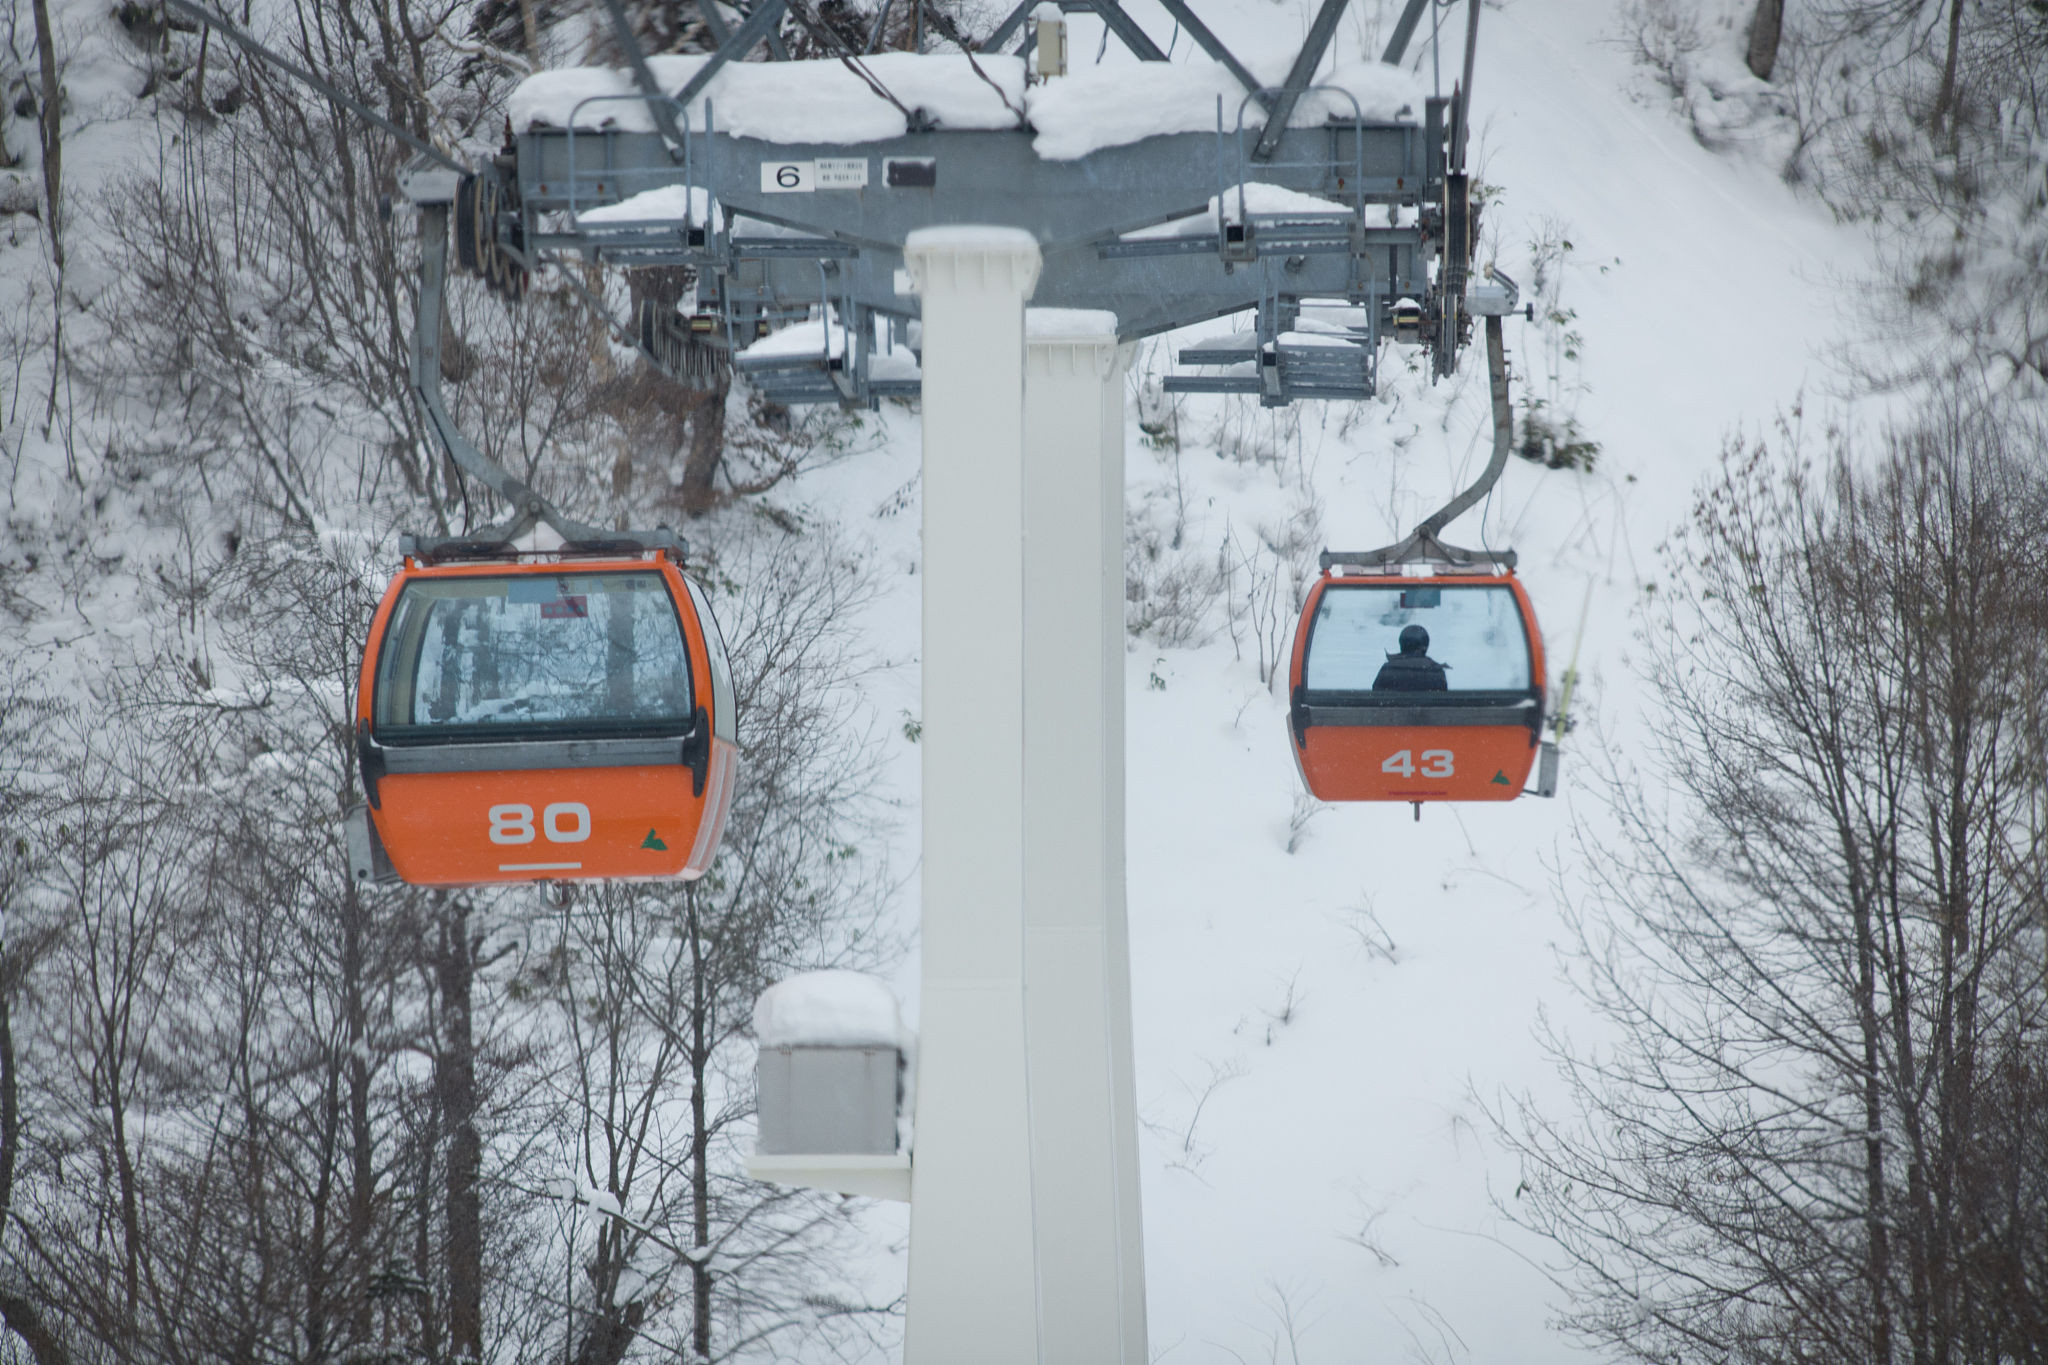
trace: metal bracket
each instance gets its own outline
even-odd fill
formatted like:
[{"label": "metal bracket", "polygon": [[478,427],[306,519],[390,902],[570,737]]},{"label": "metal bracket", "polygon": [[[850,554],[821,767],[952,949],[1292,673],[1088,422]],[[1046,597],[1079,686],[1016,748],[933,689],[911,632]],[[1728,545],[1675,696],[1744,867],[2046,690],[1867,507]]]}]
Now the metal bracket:
[{"label": "metal bracket", "polygon": [[344,815],[344,830],[352,879],[358,883],[382,885],[395,883],[398,879],[366,807],[360,804],[350,805]]},{"label": "metal bracket", "polygon": [[1489,264],[1483,272],[1487,283],[1475,283],[1469,287],[1466,300],[1466,310],[1470,315],[1487,317],[1512,315],[1521,307],[1528,307],[1528,319],[1533,321],[1533,305],[1519,305],[1519,287],[1516,280]]},{"label": "metal bracket", "polygon": [[465,175],[423,156],[416,156],[400,167],[396,177],[399,193],[409,202],[415,205],[427,203],[453,203]]}]

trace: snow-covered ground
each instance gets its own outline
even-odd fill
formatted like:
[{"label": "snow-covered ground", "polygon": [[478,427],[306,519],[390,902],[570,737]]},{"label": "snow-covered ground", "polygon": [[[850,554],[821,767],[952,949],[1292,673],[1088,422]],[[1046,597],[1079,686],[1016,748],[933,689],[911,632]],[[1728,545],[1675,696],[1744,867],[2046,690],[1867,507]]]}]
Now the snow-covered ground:
[{"label": "snow-covered ground", "polygon": [[[1153,1126],[1145,1143],[1148,1272],[1154,1357],[1175,1360],[1261,1359],[1291,1314],[1305,1360],[1567,1361],[1578,1352],[1544,1326],[1551,1287],[1526,1258],[1543,1255],[1492,1211],[1490,1199],[1512,1200],[1518,1175],[1491,1147],[1476,1096],[1550,1083],[1531,1034],[1539,1009],[1568,1024],[1576,1011],[1555,970],[1556,886],[1573,882],[1569,822],[1600,820],[1567,756],[1560,800],[1427,809],[1419,825],[1402,806],[1333,808],[1314,815],[1298,852],[1285,852],[1295,777],[1282,737],[1283,706],[1224,645],[1133,654],[1129,674],[1130,875],[1139,1101]],[[1478,175],[1501,190],[1483,224],[1501,267],[1528,284],[1528,244],[1553,226],[1573,243],[1563,297],[1583,338],[1579,422],[1603,447],[1590,475],[1514,462],[1487,510],[1484,543],[1514,546],[1546,631],[1553,683],[1576,650],[1588,685],[1578,705],[1624,746],[1642,725],[1642,687],[1626,663],[1635,603],[1658,571],[1654,551],[1733,430],[1757,427],[1825,380],[1843,282],[1868,268],[1868,246],[1778,181],[1772,167],[1708,153],[1644,86],[1618,41],[1615,9],[1571,0],[1525,0],[1484,12],[1475,84]],[[1390,541],[1475,472],[1484,458],[1483,363],[1473,349],[1444,423],[1440,395],[1379,405],[1348,441],[1305,428],[1328,544],[1359,547]],[[1510,322],[1508,342],[1524,382],[1541,374],[1537,328]],[[1197,454],[1204,495],[1227,499],[1237,471]],[[1133,443],[1132,485],[1158,484],[1163,471]],[[1481,539],[1470,515],[1447,534],[1457,544]]]},{"label": "snow-covered ground", "polygon": [[[1300,823],[1279,689],[1261,683],[1247,624],[1234,642],[1218,611],[1207,644],[1171,648],[1134,638],[1127,673],[1129,889],[1151,1341],[1155,1360],[1279,1360],[1542,1362],[1581,1358],[1545,1324],[1553,1288],[1491,1201],[1513,1201],[1517,1172],[1491,1144],[1481,1102],[1500,1091],[1550,1085],[1531,1031],[1540,1010],[1569,1026],[1577,1012],[1554,964],[1558,888],[1574,884],[1570,826],[1602,819],[1567,755],[1561,799],[1459,808],[1321,808]],[[1552,683],[1576,651],[1586,683],[1578,707],[1622,748],[1641,732],[1644,694],[1627,661],[1635,605],[1658,572],[1655,551],[1727,437],[1826,387],[1846,295],[1872,266],[1868,242],[1780,182],[1763,153],[1708,152],[1619,42],[1619,6],[1602,0],[1516,0],[1484,11],[1477,72],[1476,171],[1497,192],[1483,218],[1490,256],[1528,286],[1533,241],[1549,240],[1579,358],[1565,366],[1581,428],[1602,446],[1591,474],[1514,462],[1484,511],[1449,528],[1452,542],[1514,546],[1547,632]],[[1151,525],[1183,506],[1196,560],[1316,507],[1322,544],[1359,548],[1392,541],[1474,474],[1486,457],[1483,358],[1474,348],[1456,382],[1403,379],[1372,404],[1306,406],[1291,418],[1212,398],[1181,403],[1178,453],[1141,433],[1133,402],[1127,447],[1130,505]],[[889,587],[861,624],[883,668],[870,700],[890,727],[917,717],[917,418],[902,404],[863,419],[879,443],[770,495],[867,545]],[[85,511],[113,480],[88,451],[79,488],[66,482],[64,455],[27,434],[11,512],[17,545],[79,526],[102,573],[82,578],[66,612],[38,619],[24,646],[80,662],[109,651],[81,634],[142,629],[122,562],[138,533]],[[73,70],[73,103],[108,105],[66,148],[74,183],[103,179],[142,142],[123,80]],[[1255,65],[1292,51],[1313,7],[1304,0],[1217,0],[1201,8],[1224,39]],[[915,865],[917,749],[906,732],[891,759],[902,867]],[[902,1275],[903,1209],[878,1204],[871,1217],[877,1283]],[[1538,385],[1556,330],[1512,320],[1507,337],[1520,382]],[[31,247],[6,253],[6,306],[19,307],[36,270]],[[1379,30],[1346,21],[1335,57],[1349,63],[1376,50]],[[89,245],[75,253],[72,288],[89,296],[102,269]],[[1070,50],[1086,65],[1100,28],[1077,14]],[[1173,25],[1146,0],[1129,10],[1162,37]],[[894,980],[915,1025],[915,959]],[[1132,390],[1165,358],[1144,350]]]},{"label": "snow-covered ground", "polygon": [[[1561,799],[1463,807],[1321,807],[1288,853],[1299,786],[1283,735],[1284,700],[1223,631],[1196,649],[1132,640],[1127,674],[1129,885],[1150,1329],[1155,1360],[1263,1360],[1291,1338],[1304,1361],[1568,1361],[1584,1357],[1546,1325],[1555,1291],[1535,1264],[1544,1251],[1505,1223],[1491,1201],[1512,1201],[1518,1173],[1491,1142],[1480,1102],[1507,1088],[1545,1093],[1551,1081],[1532,1034],[1540,1010],[1566,1026],[1582,1020],[1556,969],[1558,886],[1572,886],[1571,822],[1602,819],[1567,751]],[[1528,287],[1532,240],[1568,238],[1561,303],[1576,313],[1580,425],[1602,448],[1590,475],[1514,461],[1484,516],[1484,543],[1514,548],[1546,629],[1553,687],[1576,648],[1584,684],[1574,710],[1624,749],[1641,730],[1644,694],[1627,661],[1637,601],[1659,572],[1655,547],[1681,518],[1725,439],[1829,388],[1845,290],[1872,265],[1868,243],[1780,182],[1768,158],[1706,151],[1624,50],[1615,9],[1574,0],[1522,0],[1484,13],[1477,72],[1477,172],[1500,192],[1485,213],[1490,256]],[[1229,531],[1246,543],[1309,500],[1321,507],[1322,544],[1360,548],[1392,541],[1474,475],[1487,457],[1483,357],[1475,347],[1455,382],[1404,381],[1355,414],[1345,405],[1305,405],[1291,437],[1286,419],[1211,398],[1182,403],[1180,456],[1147,443],[1133,402],[1126,444],[1130,507],[1188,506],[1189,542],[1211,558]],[[916,510],[891,500],[915,475],[915,416],[889,406],[885,449],[812,476],[789,496],[865,530],[898,583],[870,630],[896,668],[877,706],[915,715]],[[1515,319],[1507,331],[1518,383],[1543,384],[1543,328]],[[1272,7],[1247,4],[1225,14],[1225,39],[1256,52]],[[915,746],[904,742],[896,781],[914,800]],[[1480,519],[1469,515],[1446,538],[1479,544]],[[877,1233],[901,1231],[900,1211],[877,1210]],[[914,1014],[915,962],[896,981]],[[1078,18],[1073,51],[1092,52],[1095,39]]]}]

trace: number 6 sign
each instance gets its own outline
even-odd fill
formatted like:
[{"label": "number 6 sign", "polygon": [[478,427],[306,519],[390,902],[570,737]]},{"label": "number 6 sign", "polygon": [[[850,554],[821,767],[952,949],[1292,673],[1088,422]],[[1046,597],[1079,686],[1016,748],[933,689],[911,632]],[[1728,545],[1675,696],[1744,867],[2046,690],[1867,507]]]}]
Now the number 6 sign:
[{"label": "number 6 sign", "polygon": [[810,160],[763,162],[760,168],[760,188],[762,193],[813,193],[816,188],[816,164]]}]

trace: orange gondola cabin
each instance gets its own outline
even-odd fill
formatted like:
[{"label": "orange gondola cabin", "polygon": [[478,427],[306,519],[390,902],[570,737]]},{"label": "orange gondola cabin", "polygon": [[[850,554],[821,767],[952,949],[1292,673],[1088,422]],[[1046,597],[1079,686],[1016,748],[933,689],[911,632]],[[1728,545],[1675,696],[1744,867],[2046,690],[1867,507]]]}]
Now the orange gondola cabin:
[{"label": "orange gondola cabin", "polygon": [[1521,794],[1539,755],[1545,705],[1543,648],[1531,603],[1512,571],[1457,569],[1418,573],[1413,565],[1357,573],[1335,564],[1314,584],[1305,602],[1291,656],[1289,730],[1298,769],[1309,792],[1322,801],[1478,801],[1511,799]]},{"label": "orange gondola cabin", "polygon": [[733,687],[721,637],[708,604],[666,550],[587,557],[499,557],[473,562],[427,562],[409,554],[376,613],[361,674],[355,735],[369,811],[352,836],[358,876],[433,887],[604,878],[687,879],[702,875],[712,862],[732,799],[738,760]]}]

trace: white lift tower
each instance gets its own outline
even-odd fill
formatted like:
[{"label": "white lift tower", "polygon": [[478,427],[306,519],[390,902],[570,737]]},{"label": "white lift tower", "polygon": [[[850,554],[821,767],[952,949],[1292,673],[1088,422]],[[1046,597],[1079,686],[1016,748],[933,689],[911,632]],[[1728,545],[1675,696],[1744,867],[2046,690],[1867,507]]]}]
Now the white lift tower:
[{"label": "white lift tower", "polygon": [[[893,1104],[893,1090],[875,1085],[871,1049],[833,1045],[764,1050],[761,1179],[911,1200],[907,1365],[1140,1365],[1147,1359],[1123,860],[1123,368],[1113,313],[1026,309],[1042,263],[1034,237],[1015,227],[926,228],[909,235],[904,255],[923,315],[923,841],[921,1034],[915,1091],[915,1155],[873,1151],[875,1106]],[[789,1139],[801,1130],[843,1151],[792,1151]]]},{"label": "white lift tower", "polygon": [[911,235],[905,253],[922,301],[924,334],[923,973],[906,1362],[1143,1362],[1146,1358],[1123,861],[1122,372],[1112,314],[1025,310],[1040,264],[1031,236],[1011,228],[931,228]]}]

